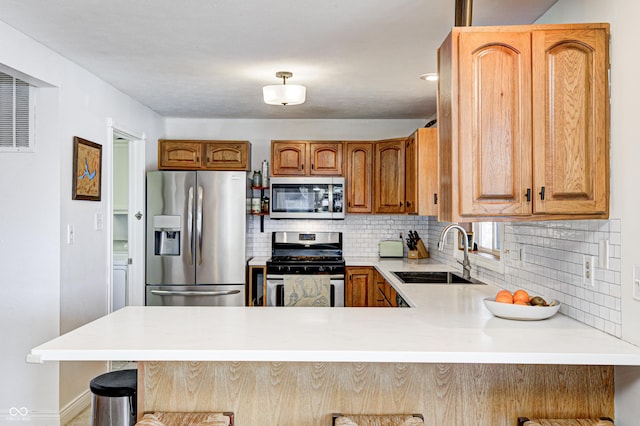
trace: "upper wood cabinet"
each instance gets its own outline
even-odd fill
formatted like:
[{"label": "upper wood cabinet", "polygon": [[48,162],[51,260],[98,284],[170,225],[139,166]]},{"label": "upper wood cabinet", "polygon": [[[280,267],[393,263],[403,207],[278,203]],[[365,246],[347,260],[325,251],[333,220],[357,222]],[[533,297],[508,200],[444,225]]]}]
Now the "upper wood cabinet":
[{"label": "upper wood cabinet", "polygon": [[271,174],[274,176],[309,176],[322,175],[343,176],[343,146],[342,142],[325,141],[271,141],[271,161],[272,167]]},{"label": "upper wood cabinet", "polygon": [[437,128],[420,128],[409,137],[405,144],[405,213],[427,216],[437,216],[438,212],[437,198],[438,186],[438,161]]},{"label": "upper wood cabinet", "polygon": [[346,150],[346,200],[347,204],[346,213],[372,213],[373,179],[373,143],[369,142],[345,142]]},{"label": "upper wood cabinet", "polygon": [[375,144],[374,203],[374,213],[405,213],[405,145],[407,138],[400,138],[376,142]]},{"label": "upper wood cabinet", "polygon": [[608,54],[608,24],[584,24],[454,28],[439,50],[438,130],[439,138],[440,197],[439,218],[450,222],[480,220],[529,220],[573,218],[608,218],[609,191]]},{"label": "upper wood cabinet", "polygon": [[158,169],[163,170],[248,170],[250,165],[250,143],[246,141],[181,140],[168,140],[160,139],[158,143]]}]

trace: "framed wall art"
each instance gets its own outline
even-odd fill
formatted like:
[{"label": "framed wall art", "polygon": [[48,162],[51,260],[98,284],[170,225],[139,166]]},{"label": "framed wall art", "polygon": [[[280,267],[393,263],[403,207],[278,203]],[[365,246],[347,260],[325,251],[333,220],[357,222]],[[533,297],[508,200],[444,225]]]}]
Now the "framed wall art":
[{"label": "framed wall art", "polygon": [[72,199],[78,200],[101,201],[101,176],[102,154],[102,146],[98,144],[79,137],[74,137],[73,162],[73,176]]}]

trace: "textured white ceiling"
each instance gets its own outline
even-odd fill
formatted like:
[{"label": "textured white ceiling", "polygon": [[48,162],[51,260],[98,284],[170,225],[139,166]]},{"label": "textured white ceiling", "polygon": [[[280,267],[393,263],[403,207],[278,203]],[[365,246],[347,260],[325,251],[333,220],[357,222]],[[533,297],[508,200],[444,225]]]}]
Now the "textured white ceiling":
[{"label": "textured white ceiling", "polygon": [[[90,71],[165,117],[217,118],[425,118],[435,113],[436,84],[418,79],[420,74],[436,71],[436,50],[453,25],[455,0],[107,0],[0,0],[0,19]],[[557,0],[474,0],[473,25],[498,25],[532,23]],[[261,89],[263,85],[280,83],[274,73],[281,70],[294,72],[290,84],[307,85],[307,101],[303,105],[282,107],[263,104]]]}]

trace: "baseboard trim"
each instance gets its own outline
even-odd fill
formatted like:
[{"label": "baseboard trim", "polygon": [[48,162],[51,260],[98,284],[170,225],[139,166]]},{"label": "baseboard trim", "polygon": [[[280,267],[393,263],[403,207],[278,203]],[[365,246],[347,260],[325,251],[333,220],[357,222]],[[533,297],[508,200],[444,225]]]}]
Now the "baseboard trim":
[{"label": "baseboard trim", "polygon": [[91,393],[87,388],[83,393],[79,395],[72,401],[63,408],[60,413],[60,424],[65,425],[68,423],[91,404]]},{"label": "baseboard trim", "polygon": [[29,413],[23,416],[14,413],[13,416],[10,412],[4,411],[0,411],[0,425],[17,425],[44,426],[61,426],[60,421],[60,416],[56,413]]}]

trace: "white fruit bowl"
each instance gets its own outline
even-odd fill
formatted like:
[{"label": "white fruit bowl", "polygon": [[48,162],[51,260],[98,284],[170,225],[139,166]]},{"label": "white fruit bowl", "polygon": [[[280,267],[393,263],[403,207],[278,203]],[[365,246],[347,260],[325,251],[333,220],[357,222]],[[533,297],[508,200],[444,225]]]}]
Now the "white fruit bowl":
[{"label": "white fruit bowl", "polygon": [[549,302],[551,306],[535,306],[519,305],[506,303],[496,302],[493,297],[488,297],[483,300],[486,307],[494,316],[506,319],[517,320],[543,320],[551,317],[557,313],[560,308],[560,303],[555,300]]}]

